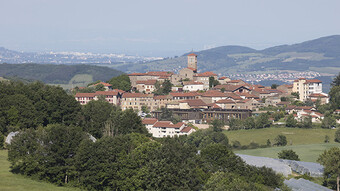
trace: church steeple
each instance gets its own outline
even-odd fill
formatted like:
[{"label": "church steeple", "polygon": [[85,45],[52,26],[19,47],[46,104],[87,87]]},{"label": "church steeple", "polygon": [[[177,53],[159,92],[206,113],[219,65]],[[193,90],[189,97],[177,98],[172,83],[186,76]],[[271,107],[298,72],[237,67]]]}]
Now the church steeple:
[{"label": "church steeple", "polygon": [[192,53],[187,56],[188,58],[188,68],[192,69],[196,74],[197,70],[197,55],[193,53]]}]

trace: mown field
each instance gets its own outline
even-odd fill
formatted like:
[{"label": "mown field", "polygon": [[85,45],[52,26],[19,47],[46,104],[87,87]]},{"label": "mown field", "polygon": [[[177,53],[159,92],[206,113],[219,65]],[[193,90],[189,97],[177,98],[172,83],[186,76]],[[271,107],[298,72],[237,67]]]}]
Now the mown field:
[{"label": "mown field", "polygon": [[281,147],[273,147],[269,148],[255,149],[243,150],[233,151],[236,153],[250,155],[254,156],[258,156],[274,158],[278,158],[278,153],[282,150],[287,149],[291,149],[297,153],[298,154],[301,161],[312,162],[316,162],[316,161],[321,153],[325,152],[323,151],[332,147],[340,147],[340,143],[325,143],[321,144],[314,144],[300,145],[296,145]]},{"label": "mown field", "polygon": [[3,191],[73,191],[80,190],[75,188],[59,187],[55,185],[48,183],[44,182],[36,181],[24,176],[16,174],[11,173],[9,168],[10,164],[8,160],[7,159],[7,151],[5,150],[0,150],[0,190]]},{"label": "mown field", "polygon": [[268,128],[264,129],[256,129],[246,130],[228,131],[224,131],[228,138],[230,143],[234,141],[239,141],[242,145],[246,145],[253,142],[260,144],[266,144],[268,139],[273,143],[276,136],[280,134],[285,135],[287,138],[288,145],[314,144],[319,144],[324,143],[325,137],[327,134],[330,138],[330,143],[334,143],[334,135],[336,130],[328,129],[311,129],[289,128]]}]

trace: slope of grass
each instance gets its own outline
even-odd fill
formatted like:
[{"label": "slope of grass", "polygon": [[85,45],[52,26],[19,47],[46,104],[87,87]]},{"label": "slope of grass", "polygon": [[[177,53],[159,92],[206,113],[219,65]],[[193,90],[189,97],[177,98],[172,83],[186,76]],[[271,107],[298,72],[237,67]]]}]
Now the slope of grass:
[{"label": "slope of grass", "polygon": [[258,156],[274,158],[278,158],[278,153],[282,150],[287,149],[291,149],[297,153],[298,154],[301,161],[312,162],[316,162],[316,161],[321,153],[325,152],[323,151],[332,147],[340,147],[340,143],[325,143],[321,144],[316,144],[300,145],[296,145],[281,147],[275,147],[258,149],[242,150],[238,150],[234,152],[236,153],[250,155],[254,156]]},{"label": "slope of grass", "polygon": [[57,191],[63,191],[80,190],[75,188],[59,187],[55,185],[48,183],[44,182],[36,181],[24,176],[16,174],[11,173],[10,170],[10,164],[8,160],[7,159],[7,151],[5,150],[0,150],[0,190],[3,191]]},{"label": "slope of grass", "polygon": [[288,145],[314,144],[319,144],[324,143],[325,137],[327,134],[330,138],[330,143],[334,143],[334,135],[336,130],[328,129],[310,129],[288,128],[268,128],[264,129],[256,129],[246,130],[228,131],[224,131],[228,138],[230,143],[234,141],[239,141],[242,145],[246,145],[252,142],[262,144],[266,144],[267,138],[273,143],[276,136],[280,134],[285,135],[287,138]]}]

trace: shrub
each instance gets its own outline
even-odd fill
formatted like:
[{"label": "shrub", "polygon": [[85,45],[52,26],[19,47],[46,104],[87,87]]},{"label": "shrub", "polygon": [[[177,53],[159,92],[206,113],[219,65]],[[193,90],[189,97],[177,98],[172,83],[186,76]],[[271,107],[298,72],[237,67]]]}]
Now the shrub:
[{"label": "shrub", "polygon": [[290,150],[282,150],[282,151],[278,153],[278,158],[283,159],[293,160],[300,161],[299,157],[293,150],[289,149]]}]

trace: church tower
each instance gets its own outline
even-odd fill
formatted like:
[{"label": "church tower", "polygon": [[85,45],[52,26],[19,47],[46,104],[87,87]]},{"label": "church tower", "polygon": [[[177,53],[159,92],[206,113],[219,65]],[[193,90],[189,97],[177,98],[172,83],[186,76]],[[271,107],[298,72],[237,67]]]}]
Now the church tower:
[{"label": "church tower", "polygon": [[188,68],[192,69],[194,72],[195,73],[197,73],[197,55],[193,53],[192,53],[187,56],[188,58]]}]

